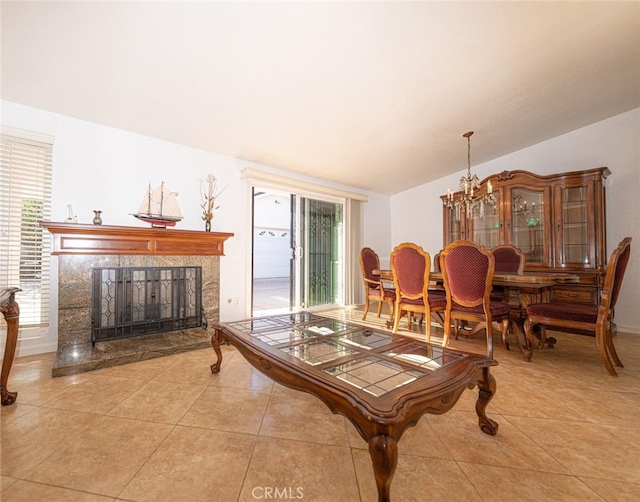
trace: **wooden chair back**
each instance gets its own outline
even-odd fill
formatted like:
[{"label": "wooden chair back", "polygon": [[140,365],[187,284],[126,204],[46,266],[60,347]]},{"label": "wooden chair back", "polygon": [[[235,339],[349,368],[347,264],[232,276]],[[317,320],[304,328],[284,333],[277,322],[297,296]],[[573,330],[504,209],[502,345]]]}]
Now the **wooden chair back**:
[{"label": "wooden chair back", "polygon": [[511,245],[501,245],[493,248],[491,251],[493,253],[495,261],[495,272],[499,272],[522,275],[524,269],[526,258],[524,253],[518,248]]},{"label": "wooden chair back", "polygon": [[484,304],[488,310],[489,306],[491,287],[495,266],[495,258],[490,251],[473,241],[459,240],[447,246],[441,253],[440,260],[447,300],[466,307],[471,307]]},{"label": "wooden chair back", "polygon": [[395,247],[391,254],[390,260],[396,292],[396,297],[402,299],[418,300],[424,298],[427,292],[427,286],[429,282],[430,262],[430,255],[419,246],[413,243],[405,242]]},{"label": "wooden chair back", "polygon": [[360,257],[360,261],[361,269],[366,290],[368,291],[369,288],[378,289],[380,284],[380,276],[373,273],[373,271],[380,268],[380,263],[378,254],[372,249],[368,247],[361,248]]},{"label": "wooden chair back", "polygon": [[618,300],[620,290],[629,260],[631,249],[630,247],[632,239],[631,237],[626,237],[620,243],[616,249],[612,254],[608,264],[600,301],[600,309],[604,309],[607,316],[610,316]]}]

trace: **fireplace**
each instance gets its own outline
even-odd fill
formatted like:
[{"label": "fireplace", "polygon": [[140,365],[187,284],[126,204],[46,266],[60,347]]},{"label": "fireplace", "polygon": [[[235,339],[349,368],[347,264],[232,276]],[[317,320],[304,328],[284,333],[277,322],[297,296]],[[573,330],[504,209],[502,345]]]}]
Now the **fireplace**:
[{"label": "fireplace", "polygon": [[202,295],[202,267],[110,267],[106,268],[93,268],[92,276],[91,340],[93,344],[97,342],[199,327],[203,326]]},{"label": "fireplace", "polygon": [[[58,347],[52,373],[53,377],[73,374],[197,349],[210,347],[211,334],[207,328],[207,322],[219,320],[219,284],[220,256],[224,256],[224,241],[234,235],[229,233],[65,223],[41,222],[53,235],[53,254],[58,259]],[[93,276],[96,270],[110,270],[114,269],[131,270],[152,269],[173,271],[165,273],[165,279],[175,273],[170,280],[173,288],[186,288],[191,292],[193,276],[180,284],[184,279],[174,269],[192,270],[189,274],[200,275],[201,298],[189,300],[188,315],[184,316],[178,311],[186,305],[177,306],[179,317],[189,318],[181,320],[174,319],[164,294],[157,307],[170,317],[166,319],[149,318],[144,326],[121,326],[114,337],[92,339],[94,313]],[[152,295],[153,287],[145,278],[138,286],[149,286],[148,294]],[[177,328],[164,332],[151,332],[164,323],[164,327]],[[112,315],[122,315],[122,311],[111,303]],[[121,337],[129,329],[134,336]],[[154,297],[158,300],[158,292],[153,292]]]}]

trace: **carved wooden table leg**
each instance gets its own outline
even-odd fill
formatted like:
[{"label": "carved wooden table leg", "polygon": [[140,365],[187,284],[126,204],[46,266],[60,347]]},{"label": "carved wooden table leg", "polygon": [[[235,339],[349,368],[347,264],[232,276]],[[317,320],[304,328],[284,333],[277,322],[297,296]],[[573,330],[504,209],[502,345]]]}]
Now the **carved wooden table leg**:
[{"label": "carved wooden table leg", "polygon": [[372,460],[375,478],[378,491],[378,502],[386,502],[390,501],[390,488],[394,473],[397,465],[398,453],[397,441],[389,436],[380,435],[374,437],[369,440],[369,452]]},{"label": "carved wooden table leg", "polygon": [[220,349],[220,331],[216,328],[214,332],[211,339],[212,346],[217,356],[217,361],[210,366],[211,372],[214,374],[218,374],[221,368],[222,358],[222,353]]},{"label": "carved wooden table leg", "polygon": [[525,332],[523,325],[524,319],[517,319],[512,321],[511,322],[511,326],[515,336],[517,340],[525,361],[530,362],[532,357],[532,347],[527,338]]},{"label": "carved wooden table leg", "polygon": [[489,368],[483,368],[483,380],[478,384],[479,392],[478,399],[476,403],[476,410],[479,420],[479,425],[482,431],[490,435],[496,435],[498,428],[498,424],[486,416],[486,409],[496,390],[496,382],[494,377],[490,373]]},{"label": "carved wooden table leg", "polygon": [[0,291],[0,309],[7,323],[7,336],[2,367],[0,378],[0,401],[2,405],[9,405],[14,403],[17,397],[17,392],[10,392],[7,388],[7,384],[12,364],[14,359],[17,342],[19,319],[19,306],[15,301],[15,293],[22,290],[19,288],[5,288]]}]

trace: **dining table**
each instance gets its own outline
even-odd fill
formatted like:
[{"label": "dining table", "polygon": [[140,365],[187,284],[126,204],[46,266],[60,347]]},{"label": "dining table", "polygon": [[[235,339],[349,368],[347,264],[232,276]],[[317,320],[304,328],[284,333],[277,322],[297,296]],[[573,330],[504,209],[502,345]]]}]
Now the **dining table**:
[{"label": "dining table", "polygon": [[[533,340],[528,340],[525,334],[524,325],[526,318],[526,306],[533,303],[549,301],[551,287],[555,285],[579,282],[579,276],[575,274],[562,272],[556,273],[530,272],[525,271],[521,274],[497,272],[493,274],[492,285],[502,287],[504,291],[503,301],[509,304],[511,308],[510,317],[510,324],[517,341],[524,360],[530,361],[533,353]],[[444,279],[441,271],[431,271],[428,279],[434,284],[442,286]],[[393,272],[389,269],[377,269],[372,272],[378,274],[383,281],[393,281]]]}]

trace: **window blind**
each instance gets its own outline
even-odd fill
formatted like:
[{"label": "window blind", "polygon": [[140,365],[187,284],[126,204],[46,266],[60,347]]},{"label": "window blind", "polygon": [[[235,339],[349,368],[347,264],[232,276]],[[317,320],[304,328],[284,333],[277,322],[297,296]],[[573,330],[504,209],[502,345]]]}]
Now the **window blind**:
[{"label": "window blind", "polygon": [[23,290],[15,295],[20,308],[19,328],[48,326],[49,318],[50,264],[50,234],[38,224],[42,220],[50,220],[51,211],[52,154],[53,138],[25,131],[21,132],[3,127],[0,141],[0,287],[18,287]]}]

